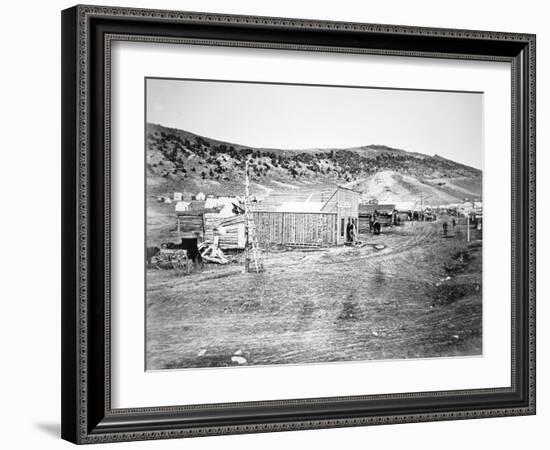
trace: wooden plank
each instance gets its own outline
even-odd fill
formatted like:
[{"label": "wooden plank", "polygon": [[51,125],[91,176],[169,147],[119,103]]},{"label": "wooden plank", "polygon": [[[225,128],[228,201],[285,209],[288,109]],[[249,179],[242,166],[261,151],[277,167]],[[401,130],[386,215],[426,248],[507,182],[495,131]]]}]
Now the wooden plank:
[{"label": "wooden plank", "polygon": [[258,238],[261,244],[271,243],[280,244],[317,244],[332,245],[336,243],[336,227],[337,215],[333,213],[285,212],[261,211],[254,211],[253,216],[258,232]]}]

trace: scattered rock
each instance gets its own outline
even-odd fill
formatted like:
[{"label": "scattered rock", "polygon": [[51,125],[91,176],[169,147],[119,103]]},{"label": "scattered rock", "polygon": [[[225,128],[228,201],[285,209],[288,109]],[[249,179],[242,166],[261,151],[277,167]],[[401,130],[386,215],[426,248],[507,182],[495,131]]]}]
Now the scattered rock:
[{"label": "scattered rock", "polygon": [[231,359],[232,362],[237,364],[239,365],[243,365],[247,363],[247,359],[241,356],[232,356]]},{"label": "scattered rock", "polygon": [[459,339],[459,335],[453,335],[454,340],[455,339]]},{"label": "scattered rock", "polygon": [[374,331],[372,331],[372,335],[377,336],[379,335],[378,332]]},{"label": "scattered rock", "polygon": [[205,355],[207,351],[206,349],[202,349],[198,352],[197,357],[201,357]]},{"label": "scattered rock", "polygon": [[234,354],[236,356],[242,356],[243,354],[242,350],[238,349],[240,350],[235,351]]}]

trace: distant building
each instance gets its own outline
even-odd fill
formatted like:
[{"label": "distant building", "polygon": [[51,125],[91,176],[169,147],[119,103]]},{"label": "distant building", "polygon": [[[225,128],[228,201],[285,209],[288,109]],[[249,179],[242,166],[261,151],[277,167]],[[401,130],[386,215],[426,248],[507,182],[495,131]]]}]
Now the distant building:
[{"label": "distant building", "polygon": [[179,201],[183,200],[183,193],[181,192],[174,192],[173,195],[173,200],[175,201]]},{"label": "distant building", "polygon": [[401,202],[396,202],[394,205],[397,212],[411,212],[418,208],[416,208],[416,202],[412,201],[403,201]]},{"label": "distant building", "polygon": [[196,200],[200,201],[204,201],[206,199],[206,195],[202,192],[198,192],[200,193],[196,194],[195,199]]},{"label": "distant building", "polygon": [[190,202],[184,201],[178,201],[175,206],[175,211],[178,212],[185,212],[189,210]]},{"label": "distant building", "polygon": [[383,226],[387,226],[395,224],[397,220],[396,204],[379,204],[361,203],[359,206],[359,223],[358,227],[359,233],[366,233],[371,231],[371,220],[375,219]]}]

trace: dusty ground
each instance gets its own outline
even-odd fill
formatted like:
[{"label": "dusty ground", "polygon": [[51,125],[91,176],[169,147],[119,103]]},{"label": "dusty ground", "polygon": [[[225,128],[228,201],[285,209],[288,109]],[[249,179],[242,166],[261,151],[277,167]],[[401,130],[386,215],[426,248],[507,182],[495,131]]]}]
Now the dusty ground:
[{"label": "dusty ground", "polygon": [[[147,369],[155,369],[226,366],[237,364],[231,358],[237,352],[241,364],[276,364],[468,355],[481,355],[482,316],[481,283],[481,234],[472,232],[472,241],[468,244],[464,224],[454,230],[449,225],[449,237],[443,237],[441,222],[433,223],[407,223],[403,226],[385,229],[381,236],[361,235],[364,245],[360,247],[339,247],[311,251],[281,250],[265,253],[265,273],[243,273],[243,264],[236,263],[225,266],[206,265],[204,271],[187,275],[152,269],[147,271]],[[377,250],[374,244],[383,244],[385,248]]]}]

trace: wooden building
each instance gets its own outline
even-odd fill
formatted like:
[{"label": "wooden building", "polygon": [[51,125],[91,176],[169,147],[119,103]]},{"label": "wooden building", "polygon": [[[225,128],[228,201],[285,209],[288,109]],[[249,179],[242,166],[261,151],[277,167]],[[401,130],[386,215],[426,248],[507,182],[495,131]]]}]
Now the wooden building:
[{"label": "wooden building", "polygon": [[325,203],[322,209],[322,212],[336,214],[336,245],[343,245],[347,240],[346,232],[348,223],[351,223],[357,230],[359,211],[359,192],[345,187],[338,187]]},{"label": "wooden building", "polygon": [[178,239],[181,237],[193,237],[197,235],[204,236],[204,216],[205,212],[214,212],[205,210],[205,202],[203,201],[191,200],[188,204],[186,209],[182,211],[176,210],[176,228]]},{"label": "wooden building", "polygon": [[244,215],[236,215],[228,217],[218,213],[204,213],[204,239],[208,241],[213,241],[215,236],[219,235],[219,245],[222,250],[229,249],[245,249],[246,238],[245,234],[246,220]]},{"label": "wooden building", "polygon": [[[288,211],[282,207],[276,210],[254,210],[252,214],[260,245],[280,244],[287,245],[315,245],[322,246],[341,245],[345,243],[347,238],[346,234],[347,224],[352,223],[356,228],[358,223],[359,193],[350,189],[338,187],[328,198],[325,202],[314,206],[312,202],[303,202],[303,208],[295,204]],[[204,208],[205,202],[193,201],[186,212],[177,212],[177,225],[178,235],[198,233],[206,240],[213,240],[215,234],[219,234],[219,244],[222,249],[244,249],[246,241],[246,218],[242,212],[229,216],[222,214],[216,210]]]},{"label": "wooden building", "polygon": [[359,204],[359,216],[358,233],[366,233],[370,232],[370,219],[375,217],[381,225],[385,226],[394,225],[397,220],[396,204]]},{"label": "wooden building", "polygon": [[183,212],[176,212],[176,228],[178,239],[181,237],[191,237],[199,233],[200,236],[203,236],[204,232],[204,215],[202,211],[187,211]]},{"label": "wooden building", "polygon": [[346,233],[348,223],[352,223],[356,228],[358,219],[359,192],[347,188],[339,187],[326,197],[324,202],[285,202],[275,210],[257,210],[253,212],[253,216],[260,244],[316,245],[325,246],[345,244],[347,238]]}]

